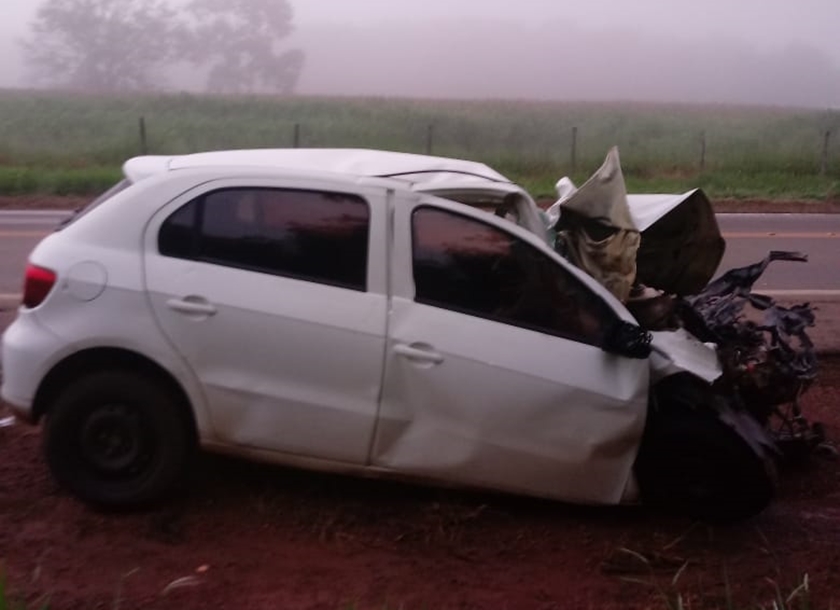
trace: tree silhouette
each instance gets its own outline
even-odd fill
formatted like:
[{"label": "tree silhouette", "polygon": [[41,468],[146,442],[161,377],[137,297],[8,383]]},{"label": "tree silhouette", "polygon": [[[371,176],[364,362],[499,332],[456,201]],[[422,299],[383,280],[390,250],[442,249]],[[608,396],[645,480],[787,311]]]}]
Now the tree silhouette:
[{"label": "tree silhouette", "polygon": [[113,91],[146,89],[162,84],[160,69],[174,57],[178,41],[185,35],[175,12],[163,4],[162,0],[46,0],[39,9],[31,25],[31,36],[23,42],[25,57],[35,81],[59,86],[99,91]]},{"label": "tree silhouette", "polygon": [[287,0],[193,0],[186,7],[192,22],[191,48],[187,54],[192,62],[209,67],[207,86],[209,91],[223,93],[257,93],[274,92],[286,94],[291,93],[296,85],[304,62],[304,53],[297,49],[282,51],[281,41],[293,32],[293,11]]}]

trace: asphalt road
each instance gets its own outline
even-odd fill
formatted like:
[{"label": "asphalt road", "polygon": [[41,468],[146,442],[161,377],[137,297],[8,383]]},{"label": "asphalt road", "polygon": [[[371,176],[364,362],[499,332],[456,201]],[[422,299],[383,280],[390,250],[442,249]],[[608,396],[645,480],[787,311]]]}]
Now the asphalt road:
[{"label": "asphalt road", "polygon": [[840,215],[828,214],[719,214],[718,221],[727,243],[726,253],[719,268],[722,273],[731,268],[754,263],[764,258],[770,250],[798,251],[807,254],[809,258],[808,263],[786,262],[773,262],[756,284],[756,290],[795,295],[802,293],[840,298]]},{"label": "asphalt road", "polygon": [[[785,250],[800,251],[809,254],[809,263],[774,262],[757,284],[757,289],[779,295],[829,298],[834,299],[840,297],[840,215],[820,214],[722,214],[717,217],[727,242],[727,252],[720,267],[721,271],[761,260],[771,250]],[[0,210],[0,306],[13,304],[19,297],[23,269],[30,251],[42,237],[48,234],[68,212],[64,212]]]}]

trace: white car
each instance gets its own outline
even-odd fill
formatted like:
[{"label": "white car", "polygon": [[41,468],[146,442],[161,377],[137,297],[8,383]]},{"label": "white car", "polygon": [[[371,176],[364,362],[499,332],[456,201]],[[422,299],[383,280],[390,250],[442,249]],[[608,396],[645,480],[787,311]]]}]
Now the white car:
[{"label": "white car", "polygon": [[[763,509],[774,493],[763,448],[716,404],[708,383],[721,373],[713,350],[680,331],[648,334],[605,288],[552,250],[537,206],[525,191],[485,165],[460,160],[367,150],[253,150],[130,159],[124,166],[125,180],[36,246],[26,271],[23,305],[2,339],[3,397],[25,421],[45,420],[44,453],[56,480],[72,493],[95,505],[145,504],[174,489],[196,447],[311,469],[392,476],[595,504],[647,501],[717,520],[745,517]],[[486,212],[503,204],[516,221]]]}]

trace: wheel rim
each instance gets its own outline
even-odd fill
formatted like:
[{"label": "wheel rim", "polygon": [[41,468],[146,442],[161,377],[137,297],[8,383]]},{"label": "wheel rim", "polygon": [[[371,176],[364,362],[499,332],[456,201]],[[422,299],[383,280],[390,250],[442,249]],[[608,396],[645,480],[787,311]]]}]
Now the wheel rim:
[{"label": "wheel rim", "polygon": [[145,427],[137,409],[124,404],[107,404],[95,408],[82,424],[80,432],[80,442],[81,454],[89,465],[102,474],[114,476],[138,473],[149,462],[153,445],[151,437]]}]

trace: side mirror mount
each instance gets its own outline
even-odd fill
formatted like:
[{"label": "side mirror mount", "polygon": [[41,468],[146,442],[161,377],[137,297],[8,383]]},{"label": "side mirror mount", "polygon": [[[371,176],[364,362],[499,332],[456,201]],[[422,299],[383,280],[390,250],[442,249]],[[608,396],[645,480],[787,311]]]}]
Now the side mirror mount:
[{"label": "side mirror mount", "polygon": [[606,352],[636,359],[646,359],[651,353],[652,336],[650,332],[635,324],[619,319],[606,334],[602,348]]}]

